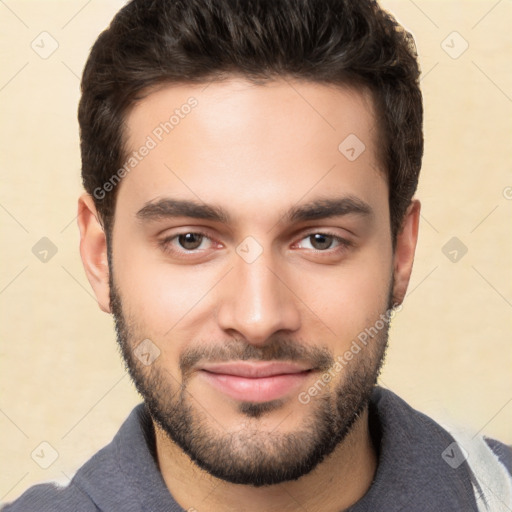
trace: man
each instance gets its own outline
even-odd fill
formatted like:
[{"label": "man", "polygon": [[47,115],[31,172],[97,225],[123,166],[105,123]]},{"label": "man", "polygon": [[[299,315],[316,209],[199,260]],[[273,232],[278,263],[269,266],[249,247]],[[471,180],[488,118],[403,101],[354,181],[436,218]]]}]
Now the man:
[{"label": "man", "polygon": [[411,37],[373,1],[321,1],[135,0],[124,7],[94,45],[84,72],[79,113],[85,194],[79,200],[80,249],[86,272],[101,309],[114,315],[119,343],[128,369],[145,402],[134,410],[111,443],[84,465],[66,488],[45,485],[33,487],[4,511],[325,511],[453,511],[512,510],[512,450],[497,441],[452,434],[375,383],[385,355],[389,325],[407,290],[417,240],[420,203],[414,198],[423,152],[422,107],[415,50]]}]

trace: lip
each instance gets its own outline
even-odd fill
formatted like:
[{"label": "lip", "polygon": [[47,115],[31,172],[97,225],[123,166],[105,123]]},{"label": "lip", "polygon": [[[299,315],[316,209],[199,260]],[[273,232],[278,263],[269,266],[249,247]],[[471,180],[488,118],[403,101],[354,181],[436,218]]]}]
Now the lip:
[{"label": "lip", "polygon": [[257,363],[245,361],[239,362],[216,363],[202,366],[201,369],[212,373],[251,378],[269,377],[278,375],[299,373],[311,369],[311,367],[292,363],[274,361],[270,362],[261,362]]},{"label": "lip", "polygon": [[206,365],[201,368],[199,373],[207,382],[219,391],[238,401],[264,402],[278,399],[290,393],[300,387],[309,376],[313,369],[293,363],[271,362],[258,363],[242,362],[235,363],[222,363]]}]

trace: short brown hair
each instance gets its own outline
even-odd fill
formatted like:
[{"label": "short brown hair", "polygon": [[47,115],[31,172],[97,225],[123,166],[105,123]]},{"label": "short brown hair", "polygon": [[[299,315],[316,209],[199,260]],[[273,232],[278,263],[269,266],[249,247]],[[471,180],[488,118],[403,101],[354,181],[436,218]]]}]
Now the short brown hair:
[{"label": "short brown hair", "polygon": [[117,13],[108,29],[99,36],[92,49],[84,70],[79,111],[83,185],[93,198],[108,235],[113,224],[117,186],[99,198],[97,193],[123,165],[126,152],[123,143],[123,120],[129,108],[150,87],[167,83],[202,83],[238,74],[252,81],[270,80],[280,76],[327,84],[359,84],[368,87],[372,93],[377,111],[381,159],[388,180],[391,229],[394,240],[417,186],[423,151],[422,117],[423,111],[416,50],[412,36],[373,0],[133,0]]}]

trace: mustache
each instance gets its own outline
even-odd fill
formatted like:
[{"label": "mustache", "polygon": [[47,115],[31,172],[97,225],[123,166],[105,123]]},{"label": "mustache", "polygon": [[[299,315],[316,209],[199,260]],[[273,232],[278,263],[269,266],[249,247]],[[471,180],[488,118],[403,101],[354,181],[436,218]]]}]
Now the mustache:
[{"label": "mustache", "polygon": [[192,347],[185,349],[180,356],[179,363],[183,375],[189,374],[201,362],[225,362],[242,360],[269,361],[284,361],[305,362],[315,370],[328,370],[335,362],[333,354],[327,348],[302,342],[283,339],[276,339],[262,346],[257,346],[250,344],[243,340],[230,339],[221,344],[209,342],[199,342]]}]

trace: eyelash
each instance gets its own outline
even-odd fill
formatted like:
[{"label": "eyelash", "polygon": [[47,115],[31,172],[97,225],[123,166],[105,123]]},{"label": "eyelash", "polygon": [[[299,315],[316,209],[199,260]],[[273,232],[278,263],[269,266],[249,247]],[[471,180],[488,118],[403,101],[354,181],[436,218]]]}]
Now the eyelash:
[{"label": "eyelash", "polygon": [[307,249],[313,251],[318,254],[319,253],[333,254],[346,249],[352,246],[352,242],[337,235],[328,231],[326,231],[314,231],[306,234],[298,241],[302,241],[314,235],[322,235],[327,237],[331,237],[334,241],[338,243],[336,247],[323,250],[317,249]]},{"label": "eyelash", "polygon": [[[207,233],[200,231],[186,231],[181,233],[175,234],[164,239],[158,243],[164,252],[192,258],[204,251],[195,249],[192,250],[178,249],[172,247],[172,242],[180,236],[191,234],[199,235],[215,243],[215,242]],[[318,249],[307,249],[307,250],[316,254],[335,255],[353,246],[352,242],[333,233],[328,231],[314,231],[304,234],[294,245],[314,235],[319,234],[332,238],[338,245],[333,248],[329,248],[324,250]]]},{"label": "eyelash", "polygon": [[186,255],[188,254],[193,255],[199,252],[197,249],[188,251],[184,249],[179,250],[171,247],[172,240],[177,240],[181,236],[191,234],[199,235],[210,240],[212,240],[210,236],[206,233],[201,231],[186,231],[168,237],[162,240],[159,244],[164,251],[164,252],[177,253],[181,255]]}]

